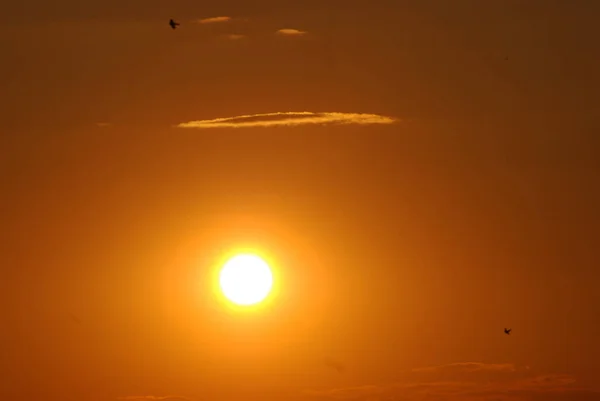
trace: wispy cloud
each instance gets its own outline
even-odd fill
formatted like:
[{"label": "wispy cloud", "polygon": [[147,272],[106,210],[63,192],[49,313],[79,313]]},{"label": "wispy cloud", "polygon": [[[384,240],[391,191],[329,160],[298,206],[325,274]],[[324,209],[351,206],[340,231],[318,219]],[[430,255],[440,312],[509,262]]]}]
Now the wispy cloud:
[{"label": "wispy cloud", "polygon": [[[418,372],[417,376],[409,376],[400,381],[384,384],[306,391],[306,394],[323,399],[332,400],[380,401],[392,401],[400,399],[407,401],[416,401],[426,399],[440,401],[541,401],[547,400],[560,401],[600,401],[600,391],[578,386],[574,376],[566,374],[534,374],[527,368],[522,369],[510,364],[458,363],[448,365],[410,370],[413,374]],[[458,370],[468,376],[454,377],[446,373]],[[421,373],[435,373],[435,376],[422,377]]]},{"label": "wispy cloud", "polygon": [[108,127],[112,126],[112,124],[107,122],[100,122],[96,123],[96,126],[101,127]]},{"label": "wispy cloud", "polygon": [[188,397],[184,396],[173,395],[161,396],[146,395],[142,396],[130,396],[118,397],[117,400],[128,401],[177,401],[181,400],[188,401],[192,401],[192,399]]},{"label": "wispy cloud", "polygon": [[514,364],[490,364],[475,362],[463,362],[459,363],[456,363],[444,365],[428,367],[418,368],[412,369],[413,372],[433,372],[437,371],[460,370],[468,372],[485,371],[506,371],[513,372],[517,369]]},{"label": "wispy cloud", "polygon": [[287,28],[283,29],[278,29],[280,30],[276,31],[276,34],[286,36],[301,36],[307,34],[307,33],[308,32],[295,29],[292,29]]},{"label": "wispy cloud", "polygon": [[306,393],[311,395],[324,396],[337,400],[360,399],[376,395],[381,395],[386,391],[385,387],[376,385],[365,385],[361,386],[358,386],[342,388],[338,388],[325,390],[307,390]]},{"label": "wispy cloud", "polygon": [[211,129],[209,128],[239,128],[262,127],[295,126],[303,125],[348,124],[368,125],[369,124],[392,124],[398,120],[390,117],[373,114],[347,113],[335,112],[304,112],[282,112],[247,115],[207,120],[201,120],[181,123],[176,126],[182,128]]},{"label": "wispy cloud", "polygon": [[198,18],[197,23],[204,24],[220,23],[225,22],[231,21],[232,18],[228,16],[217,16],[219,17],[214,17],[199,19]]},{"label": "wispy cloud", "polygon": [[247,36],[239,34],[238,34],[228,34],[224,37],[230,40],[238,40],[243,39]]}]

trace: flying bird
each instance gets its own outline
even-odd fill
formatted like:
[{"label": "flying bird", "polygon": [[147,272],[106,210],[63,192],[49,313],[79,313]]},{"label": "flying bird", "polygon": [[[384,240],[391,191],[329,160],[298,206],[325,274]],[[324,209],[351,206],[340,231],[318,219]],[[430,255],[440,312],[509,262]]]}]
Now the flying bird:
[{"label": "flying bird", "polygon": [[77,324],[81,324],[81,319],[72,313],[69,313],[69,316],[73,322]]},{"label": "flying bird", "polygon": [[513,329],[509,329],[505,328],[504,331],[505,334],[510,335],[510,334],[512,330]]},{"label": "flying bird", "polygon": [[181,24],[177,22],[176,22],[172,19],[170,19],[169,24],[170,25],[172,29],[177,29],[175,28]]},{"label": "flying bird", "polygon": [[341,362],[329,359],[326,359],[325,361],[325,365],[336,370],[340,374],[344,372],[345,368],[343,364]]}]

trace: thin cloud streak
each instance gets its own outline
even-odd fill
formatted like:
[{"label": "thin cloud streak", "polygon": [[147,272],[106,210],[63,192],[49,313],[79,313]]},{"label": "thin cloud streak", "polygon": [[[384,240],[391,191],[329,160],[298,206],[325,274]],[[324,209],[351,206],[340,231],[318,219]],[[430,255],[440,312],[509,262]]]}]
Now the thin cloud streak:
[{"label": "thin cloud streak", "polygon": [[231,21],[232,18],[228,16],[221,16],[217,17],[213,17],[196,20],[200,24],[204,24],[219,23]]},{"label": "thin cloud streak", "polygon": [[308,395],[319,396],[323,396],[337,400],[347,400],[351,399],[364,398],[376,395],[380,395],[384,393],[386,389],[382,386],[374,385],[362,385],[364,386],[359,386],[326,390],[307,390],[304,392]]},{"label": "thin cloud streak", "polygon": [[[518,368],[512,364],[491,364],[468,362],[410,370],[421,374],[391,383],[319,390],[308,390],[304,393],[323,400],[340,401],[388,401],[398,399],[406,401],[419,401],[425,399],[444,401],[541,401],[545,400],[562,401],[600,401],[600,392],[593,389],[577,386],[575,377],[567,374],[532,374],[528,367]],[[467,375],[460,378],[448,378],[448,372],[459,371]],[[426,372],[435,373],[434,377],[425,378],[420,375]]]},{"label": "thin cloud streak", "polygon": [[301,31],[296,29],[292,29],[286,28],[284,29],[279,29],[277,32],[276,30],[276,34],[286,36],[301,36],[306,34],[308,32],[304,31]]},{"label": "thin cloud streak", "polygon": [[237,116],[233,117],[194,121],[178,124],[177,127],[182,128],[211,129],[209,128],[240,128],[263,127],[297,126],[303,125],[325,125],[329,124],[346,125],[354,124],[358,125],[381,124],[392,124],[398,120],[390,117],[373,114],[326,112],[318,113],[317,112],[282,112]]},{"label": "thin cloud streak", "polygon": [[247,36],[239,34],[238,34],[229,34],[224,36],[230,40],[238,40],[243,39]]},{"label": "thin cloud streak", "polygon": [[460,363],[456,363],[444,365],[420,368],[412,369],[413,372],[431,372],[443,370],[455,369],[459,370],[463,370],[467,372],[484,371],[506,371],[513,372],[517,370],[514,364],[488,364],[476,362],[462,362]]},{"label": "thin cloud streak", "polygon": [[192,399],[188,397],[184,396],[172,395],[162,396],[144,395],[146,396],[130,396],[118,397],[117,400],[128,401],[176,401],[181,400],[188,401],[192,401]]}]

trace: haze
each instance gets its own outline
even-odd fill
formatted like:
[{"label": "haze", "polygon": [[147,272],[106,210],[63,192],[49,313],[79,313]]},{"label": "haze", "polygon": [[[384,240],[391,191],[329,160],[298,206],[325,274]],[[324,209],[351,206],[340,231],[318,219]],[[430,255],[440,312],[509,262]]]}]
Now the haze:
[{"label": "haze", "polygon": [[[599,206],[600,2],[588,0],[267,1],[76,1],[8,0],[0,26],[0,223],[0,399],[15,401],[112,400],[315,401],[600,400]],[[207,272],[226,255],[241,248],[258,249],[271,257],[281,275],[277,301],[250,314],[228,312],[211,298]],[[167,24],[171,17],[182,24],[174,31]]]}]

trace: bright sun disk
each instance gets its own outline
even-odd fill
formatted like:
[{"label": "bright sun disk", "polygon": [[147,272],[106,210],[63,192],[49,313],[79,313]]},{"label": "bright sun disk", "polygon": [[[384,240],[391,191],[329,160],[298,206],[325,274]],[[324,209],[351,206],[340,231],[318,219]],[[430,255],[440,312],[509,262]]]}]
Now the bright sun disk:
[{"label": "bright sun disk", "polygon": [[220,271],[219,283],[224,296],[232,302],[239,305],[246,306],[252,305],[260,302],[265,299],[270,292],[273,284],[273,278],[271,270],[265,261],[256,255],[245,254],[238,255],[228,260]]}]

